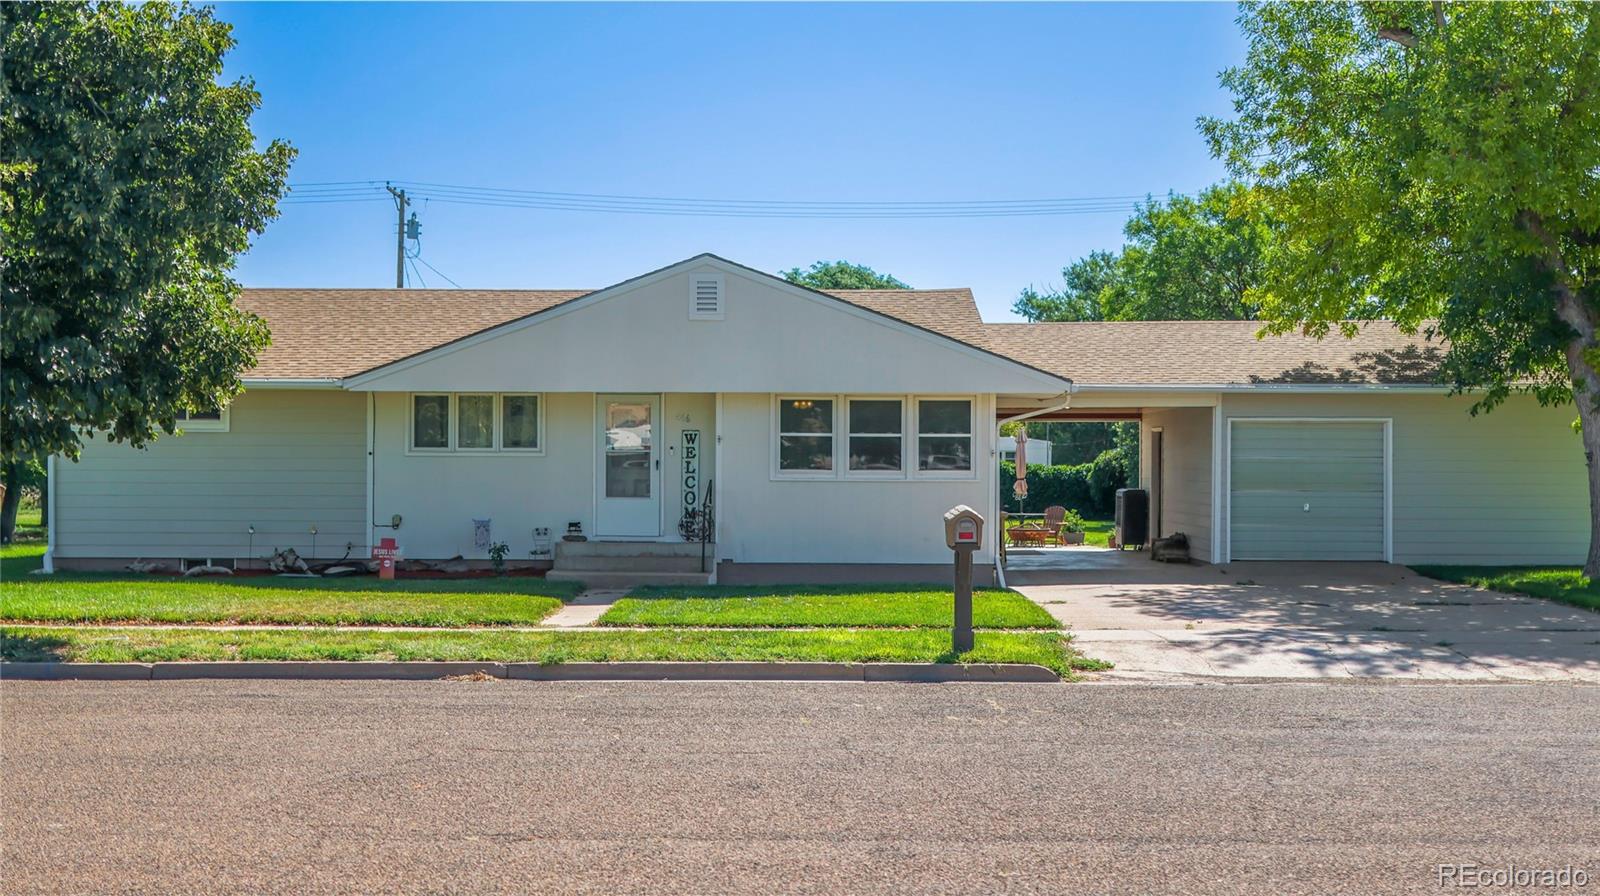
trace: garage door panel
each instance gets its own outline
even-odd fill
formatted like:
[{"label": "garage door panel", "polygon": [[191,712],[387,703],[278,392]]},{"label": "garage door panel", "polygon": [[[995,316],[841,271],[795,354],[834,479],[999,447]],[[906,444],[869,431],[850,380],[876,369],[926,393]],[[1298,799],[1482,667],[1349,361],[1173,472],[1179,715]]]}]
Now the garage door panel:
[{"label": "garage door panel", "polygon": [[1231,554],[1234,559],[1382,560],[1384,556],[1385,437],[1382,423],[1328,422],[1235,422],[1232,427],[1229,498]]}]

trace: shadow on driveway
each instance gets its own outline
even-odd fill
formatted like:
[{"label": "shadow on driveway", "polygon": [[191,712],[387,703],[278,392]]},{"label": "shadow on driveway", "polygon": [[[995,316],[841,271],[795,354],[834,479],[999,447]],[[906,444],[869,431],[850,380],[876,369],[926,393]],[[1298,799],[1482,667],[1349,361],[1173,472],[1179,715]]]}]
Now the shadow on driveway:
[{"label": "shadow on driveway", "polygon": [[1600,682],[1600,614],[1535,598],[1500,593],[1426,578],[1404,566],[1377,563],[1235,563],[1218,566],[1156,564],[1143,555],[1131,554],[1095,569],[1037,569],[1008,571],[1008,582],[1073,629],[1085,653],[1113,661],[1124,674],[1248,677],[1319,677],[1572,680]]}]

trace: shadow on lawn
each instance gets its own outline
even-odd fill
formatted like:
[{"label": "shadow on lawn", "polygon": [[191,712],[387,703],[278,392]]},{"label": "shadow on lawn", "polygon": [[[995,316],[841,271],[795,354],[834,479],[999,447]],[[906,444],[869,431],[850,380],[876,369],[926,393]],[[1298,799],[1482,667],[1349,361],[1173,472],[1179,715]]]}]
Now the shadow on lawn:
[{"label": "shadow on lawn", "polygon": [[63,650],[69,645],[66,640],[58,637],[27,635],[12,633],[0,635],[0,660],[11,662],[53,662],[65,660]]}]

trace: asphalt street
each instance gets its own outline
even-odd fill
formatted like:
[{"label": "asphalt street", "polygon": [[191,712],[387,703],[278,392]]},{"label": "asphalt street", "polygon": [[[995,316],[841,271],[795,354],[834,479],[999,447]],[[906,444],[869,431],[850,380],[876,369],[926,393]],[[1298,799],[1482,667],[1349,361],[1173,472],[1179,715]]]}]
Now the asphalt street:
[{"label": "asphalt street", "polygon": [[1207,893],[1439,893],[1438,864],[1586,869],[1589,892],[1600,892],[1600,687],[1566,684],[932,685],[732,683],[342,682],[8,682],[0,683],[0,889],[5,893],[641,893]]}]

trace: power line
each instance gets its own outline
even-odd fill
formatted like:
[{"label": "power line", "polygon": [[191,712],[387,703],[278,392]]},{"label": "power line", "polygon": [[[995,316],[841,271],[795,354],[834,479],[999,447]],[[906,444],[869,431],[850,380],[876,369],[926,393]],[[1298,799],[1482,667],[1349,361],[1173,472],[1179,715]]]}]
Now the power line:
[{"label": "power line", "polygon": [[383,196],[372,196],[387,184],[403,185],[411,196],[450,204],[488,207],[619,214],[712,217],[807,219],[816,218],[983,218],[1053,216],[1131,212],[1148,197],[1132,195],[991,200],[901,201],[827,200],[765,200],[664,197],[560,192],[405,181],[331,181],[292,185],[286,204],[320,204],[382,200]]},{"label": "power line", "polygon": [[439,270],[424,259],[417,255],[414,260],[425,266],[447,282],[458,289],[462,287],[452,279]]}]

